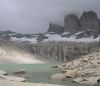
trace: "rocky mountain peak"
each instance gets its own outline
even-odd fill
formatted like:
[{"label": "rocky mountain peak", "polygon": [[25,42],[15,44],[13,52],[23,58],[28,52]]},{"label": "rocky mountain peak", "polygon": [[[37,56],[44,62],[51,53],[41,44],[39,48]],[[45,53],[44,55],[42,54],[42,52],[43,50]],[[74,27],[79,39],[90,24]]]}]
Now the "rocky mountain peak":
[{"label": "rocky mountain peak", "polygon": [[79,20],[77,16],[72,14],[70,15],[65,16],[65,20],[64,18],[65,24],[64,31],[67,32],[71,32],[79,29]]},{"label": "rocky mountain peak", "polygon": [[80,19],[80,26],[81,30],[89,30],[90,29],[94,31],[95,32],[99,32],[99,27],[100,29],[99,24],[99,20],[96,13],[92,11],[87,11],[89,12],[83,12],[83,13]]},{"label": "rocky mountain peak", "polygon": [[50,23],[49,26],[49,28],[47,32],[51,33],[55,33],[59,34],[63,33],[64,29],[63,27],[56,24]]}]

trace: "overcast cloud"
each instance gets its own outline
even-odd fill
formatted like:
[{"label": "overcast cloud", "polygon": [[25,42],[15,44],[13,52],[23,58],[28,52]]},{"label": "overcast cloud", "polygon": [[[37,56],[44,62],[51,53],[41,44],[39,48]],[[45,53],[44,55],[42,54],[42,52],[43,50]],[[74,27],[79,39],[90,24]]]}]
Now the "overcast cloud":
[{"label": "overcast cloud", "polygon": [[99,17],[100,17],[100,0],[0,0],[0,30],[11,30],[23,33],[31,33],[46,32],[46,31],[48,28],[49,23],[52,22],[63,26],[64,22],[63,23],[65,14],[69,14],[73,13],[79,16],[80,16],[83,11],[93,10],[93,11],[97,12]]}]

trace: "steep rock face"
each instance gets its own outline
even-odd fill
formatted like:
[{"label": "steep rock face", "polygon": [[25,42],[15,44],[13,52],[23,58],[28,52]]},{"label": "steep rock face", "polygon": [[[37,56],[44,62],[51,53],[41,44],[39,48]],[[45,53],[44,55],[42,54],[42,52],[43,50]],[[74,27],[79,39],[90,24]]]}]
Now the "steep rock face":
[{"label": "steep rock face", "polygon": [[96,13],[92,11],[87,11],[89,12],[84,12],[80,19],[80,26],[81,30],[90,30],[90,29],[97,33],[99,32],[99,27],[100,29],[99,24],[99,20]]},{"label": "steep rock face", "polygon": [[64,29],[64,28],[58,25],[50,23],[49,26],[49,28],[47,32],[49,33],[53,33],[51,32],[59,34],[63,33]]},{"label": "steep rock face", "polygon": [[67,15],[64,20],[65,21],[65,25],[64,30],[66,32],[70,32],[77,31],[79,28],[79,20],[77,16],[73,15]]},{"label": "steep rock face", "polygon": [[100,33],[100,18],[99,20],[99,35]]},{"label": "steep rock face", "polygon": [[81,56],[82,55],[90,53],[99,49],[100,45],[99,47],[99,43],[78,43],[68,42],[70,43],[66,42],[53,42],[51,43],[42,43],[30,46],[30,51],[35,54],[38,55],[45,57],[46,59],[50,58],[54,59],[58,61],[64,62],[72,60],[77,58]]}]

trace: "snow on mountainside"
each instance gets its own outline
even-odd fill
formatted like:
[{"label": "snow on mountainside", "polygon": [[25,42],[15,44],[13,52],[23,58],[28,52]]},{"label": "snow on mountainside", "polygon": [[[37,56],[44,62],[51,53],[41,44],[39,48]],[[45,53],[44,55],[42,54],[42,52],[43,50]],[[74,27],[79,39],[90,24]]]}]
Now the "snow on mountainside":
[{"label": "snow on mountainside", "polygon": [[84,31],[81,31],[80,33],[80,31],[71,35],[70,34],[69,32],[65,32],[61,34],[49,33],[34,34],[30,35],[32,34],[20,34],[15,32],[7,31],[1,31],[0,34],[0,38],[7,40],[8,40],[16,42],[29,42],[33,43],[42,42],[55,41],[59,42],[60,41],[67,41],[82,42],[90,42],[99,41],[100,37],[100,36],[94,37],[95,36],[80,37],[80,35],[77,39],[77,36],[84,33]]},{"label": "snow on mountainside", "polygon": [[94,38],[93,36],[85,38],[84,37],[79,39],[77,39],[75,35],[70,36],[69,38],[67,37],[61,37],[61,35],[53,34],[54,35],[50,34],[45,35],[49,38],[47,39],[45,39],[44,42],[49,41],[68,41],[81,42],[90,42],[99,41],[100,37],[99,35],[97,38]]}]

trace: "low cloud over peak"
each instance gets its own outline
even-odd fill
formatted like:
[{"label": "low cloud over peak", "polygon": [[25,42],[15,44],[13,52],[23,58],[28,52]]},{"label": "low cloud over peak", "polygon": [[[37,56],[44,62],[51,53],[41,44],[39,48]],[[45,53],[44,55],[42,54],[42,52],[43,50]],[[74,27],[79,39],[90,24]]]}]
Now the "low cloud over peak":
[{"label": "low cloud over peak", "polygon": [[85,0],[87,1],[81,0],[50,0],[0,0],[0,30],[11,30],[23,33],[32,33],[45,32],[48,28],[49,23],[51,22],[56,23],[63,26],[64,20],[64,16],[68,14],[73,13],[79,16],[80,16],[83,11],[93,10],[94,11],[100,16],[100,11],[99,6],[100,0]]}]

